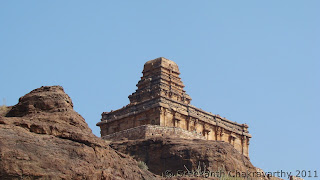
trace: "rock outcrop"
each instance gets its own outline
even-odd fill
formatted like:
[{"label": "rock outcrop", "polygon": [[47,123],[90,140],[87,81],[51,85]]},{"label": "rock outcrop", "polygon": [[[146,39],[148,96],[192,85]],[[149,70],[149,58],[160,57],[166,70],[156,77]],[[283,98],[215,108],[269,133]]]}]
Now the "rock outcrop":
[{"label": "rock outcrop", "polygon": [[199,177],[206,177],[214,179],[218,179],[222,177],[234,176],[237,179],[259,179],[264,180],[271,179],[275,180],[280,178],[268,177],[264,177],[265,175],[263,171],[253,166],[248,158],[240,153],[230,144],[222,141],[210,141],[198,139],[193,140],[167,137],[158,137],[154,138],[135,140],[130,140],[114,141],[109,145],[116,150],[134,157],[136,160],[145,162],[149,168],[150,171],[156,174],[164,176],[172,176],[197,177],[199,174],[204,173]]},{"label": "rock outcrop", "polygon": [[51,86],[49,87],[42,87],[34,90],[19,99],[19,103],[13,107],[9,112],[0,114],[0,179],[21,179],[25,178],[30,179],[154,179],[157,177],[150,172],[139,168],[137,162],[129,156],[118,152],[110,148],[106,142],[93,135],[85,120],[78,113],[74,111],[72,101],[60,86]]},{"label": "rock outcrop", "polygon": [[111,143],[110,146],[116,150],[129,155],[140,161],[144,161],[148,166],[150,171],[160,175],[167,170],[172,171],[173,174],[176,174],[177,170],[186,170],[185,165],[188,170],[197,169],[199,165],[202,169],[206,167],[211,171],[217,171],[221,170],[226,171],[239,171],[243,172],[250,171],[256,171],[255,167],[251,163],[247,157],[241,154],[230,144],[222,141],[211,141],[196,139],[193,140],[176,138],[157,138],[153,138],[141,140],[132,140],[116,141]]}]

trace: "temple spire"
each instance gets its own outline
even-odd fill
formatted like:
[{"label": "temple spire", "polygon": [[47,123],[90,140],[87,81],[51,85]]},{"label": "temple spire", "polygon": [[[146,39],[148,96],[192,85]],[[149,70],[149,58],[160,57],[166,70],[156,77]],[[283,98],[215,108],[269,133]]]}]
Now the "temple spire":
[{"label": "temple spire", "polygon": [[152,99],[160,97],[164,97],[186,104],[190,104],[191,99],[189,95],[184,91],[184,85],[179,76],[180,72],[177,64],[172,61],[162,57],[149,61],[145,63],[143,71],[142,70],[143,75],[137,85],[138,89],[133,93],[129,97],[131,104],[136,104]]}]

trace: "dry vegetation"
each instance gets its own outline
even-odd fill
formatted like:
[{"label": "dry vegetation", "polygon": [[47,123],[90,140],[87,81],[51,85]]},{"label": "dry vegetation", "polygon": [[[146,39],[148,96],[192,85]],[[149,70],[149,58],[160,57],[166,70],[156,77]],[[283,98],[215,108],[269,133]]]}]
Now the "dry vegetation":
[{"label": "dry vegetation", "polygon": [[11,106],[2,105],[1,107],[0,105],[0,116],[4,116],[8,113],[11,108]]},{"label": "dry vegetation", "polygon": [[148,167],[145,162],[141,161],[138,161],[138,167],[143,170],[148,170]]}]

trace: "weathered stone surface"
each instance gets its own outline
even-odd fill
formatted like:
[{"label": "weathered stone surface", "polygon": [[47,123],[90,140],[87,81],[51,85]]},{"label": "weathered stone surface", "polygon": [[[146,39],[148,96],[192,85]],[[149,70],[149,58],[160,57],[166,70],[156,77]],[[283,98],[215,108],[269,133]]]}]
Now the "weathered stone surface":
[{"label": "weathered stone surface", "polygon": [[19,99],[19,103],[13,107],[6,115],[8,117],[0,116],[0,179],[101,179],[153,179],[157,177],[148,171],[139,169],[137,162],[127,155],[117,152],[109,147],[107,143],[99,138],[94,136],[83,118],[72,109],[73,105],[69,96],[65,94],[62,87],[58,86],[52,86],[48,87],[42,87],[32,91],[26,95]]},{"label": "weathered stone surface", "polygon": [[[193,140],[183,139],[181,138],[157,137],[153,138],[136,140],[130,140],[114,141],[109,145],[116,150],[129,155],[139,161],[144,161],[148,166],[150,171],[156,174],[165,176],[168,171],[175,175],[182,173],[179,170],[185,171],[197,170],[200,163],[201,171],[207,170],[213,172],[224,172],[227,176],[229,171],[233,175],[238,172],[243,173],[251,172],[249,179],[270,179],[275,180],[280,178],[262,177],[256,173],[263,172],[262,170],[254,167],[246,156],[240,154],[231,144],[221,141],[210,141],[197,139]],[[216,177],[220,174],[216,174]],[[237,178],[241,180],[241,177]]]},{"label": "weathered stone surface", "polygon": [[12,108],[6,116],[9,117],[20,117],[25,116],[29,114],[33,114],[43,112],[51,112],[49,113],[58,112],[62,112],[67,111],[71,109],[73,109],[73,104],[71,98],[66,94],[62,92],[64,92],[62,87],[60,86],[44,86],[42,87],[34,90],[24,96],[20,98],[18,104],[12,107]]},{"label": "weathered stone surface", "polygon": [[[249,157],[249,141],[251,137],[248,131],[248,126],[245,124],[240,124],[214,114],[202,110],[190,105],[191,97],[184,91],[184,86],[179,76],[180,72],[177,64],[170,60],[162,57],[146,62],[144,66],[143,75],[137,85],[138,89],[133,94],[129,96],[130,104],[120,109],[114,111],[102,113],[102,117],[101,122],[97,123],[101,130],[101,137],[107,139],[118,136],[119,132],[145,125],[159,125],[165,127],[170,127],[180,128],[187,131],[194,132],[195,136],[194,138],[198,138],[197,134],[201,134],[205,139],[209,140],[224,141],[231,144],[242,154]],[[164,128],[161,134],[165,134],[167,130]],[[132,133],[132,137],[136,136]],[[181,133],[181,137],[185,136]]]},{"label": "weathered stone surface", "polygon": [[175,172],[178,170],[185,170],[184,165],[186,165],[188,169],[196,169],[199,163],[205,163],[206,167],[213,171],[217,171],[220,169],[230,171],[244,171],[248,170],[255,171],[255,167],[250,163],[249,159],[238,152],[228,143],[220,141],[211,141],[209,142],[205,140],[190,140],[175,138],[162,138],[155,138],[136,140],[130,140],[111,142],[111,147],[118,151],[122,152],[131,156],[138,160],[144,161],[148,166],[150,171],[160,175],[167,170]]},{"label": "weathered stone surface", "polygon": [[130,129],[124,130],[119,132],[104,136],[103,139],[111,141],[116,141],[124,139],[132,140],[139,139],[144,139],[152,137],[168,137],[174,138],[195,139],[201,139],[206,140],[206,138],[200,134],[195,133],[197,132],[192,132],[181,129],[183,128],[172,127],[168,127],[156,125],[141,125],[143,126],[138,126]]}]

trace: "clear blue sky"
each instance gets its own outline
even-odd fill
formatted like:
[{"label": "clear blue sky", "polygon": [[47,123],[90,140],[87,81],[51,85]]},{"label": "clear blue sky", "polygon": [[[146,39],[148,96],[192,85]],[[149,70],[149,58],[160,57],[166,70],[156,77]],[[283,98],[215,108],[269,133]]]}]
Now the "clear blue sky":
[{"label": "clear blue sky", "polygon": [[253,164],[267,171],[276,171],[317,170],[320,177],[319,139],[320,113],[320,1],[314,0],[302,1],[291,0],[245,1],[203,1],[87,1],[17,1],[1,0],[0,5],[0,75],[1,79],[0,98],[6,98],[6,105],[15,105],[20,97],[34,89],[44,85],[61,85],[73,100],[75,110],[83,116],[95,134],[99,137],[99,129],[95,125],[100,119],[101,112],[117,109],[129,103],[127,96],[134,92],[145,62],[161,56],[173,60],[179,65],[182,79],[185,84],[187,93],[193,98],[192,104],[207,111],[224,116],[233,121],[248,124],[250,132],[253,136],[250,146],[250,157]]}]

